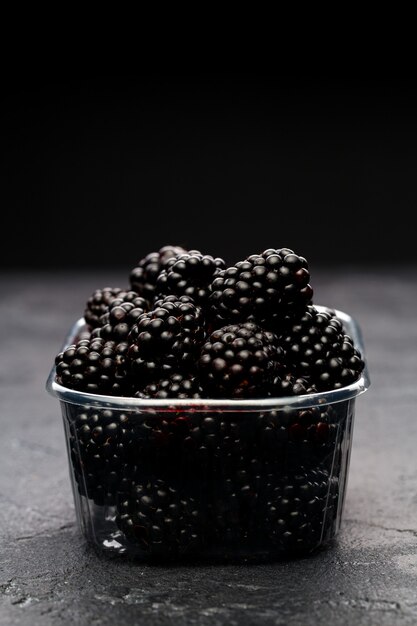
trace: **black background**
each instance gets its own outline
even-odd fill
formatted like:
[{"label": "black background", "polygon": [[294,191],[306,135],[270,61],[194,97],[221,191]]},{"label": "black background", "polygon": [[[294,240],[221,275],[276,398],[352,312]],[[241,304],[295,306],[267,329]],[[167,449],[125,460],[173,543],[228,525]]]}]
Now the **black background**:
[{"label": "black background", "polygon": [[131,268],[145,254],[167,244],[177,244],[222,257],[230,263],[270,247],[289,247],[308,258],[310,266],[395,266],[417,261],[416,235],[409,221],[417,205],[417,92],[415,80],[386,78],[366,79],[240,74],[164,75],[98,75],[82,78],[22,73],[4,78],[4,91],[3,242],[0,253],[3,268],[49,268],[59,270],[84,267]]}]

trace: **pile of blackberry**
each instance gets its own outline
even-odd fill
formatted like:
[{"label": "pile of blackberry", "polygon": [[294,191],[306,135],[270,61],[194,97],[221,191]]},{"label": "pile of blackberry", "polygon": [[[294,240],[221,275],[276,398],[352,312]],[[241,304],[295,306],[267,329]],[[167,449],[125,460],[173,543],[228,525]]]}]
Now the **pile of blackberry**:
[{"label": "pile of blackberry", "polygon": [[[238,547],[283,553],[312,549],[332,527],[338,509],[339,487],[337,476],[343,462],[344,415],[335,404],[244,413],[233,410],[215,412],[203,400],[219,399],[226,401],[299,396],[338,389],[357,381],[364,367],[364,360],[333,310],[315,307],[307,260],[289,248],[268,249],[228,266],[223,259],[194,250],[168,245],[139,259],[123,286],[98,288],[86,301],[84,312],[85,325],[78,338],[55,357],[56,381],[67,388],[91,394],[141,399],[145,405],[124,411],[96,408],[82,410],[76,405],[68,405],[70,458],[79,494],[102,508],[110,507],[121,542],[149,555],[169,557],[203,552],[205,546],[215,546],[224,554]],[[164,407],[145,403],[153,399],[165,401]]]}]

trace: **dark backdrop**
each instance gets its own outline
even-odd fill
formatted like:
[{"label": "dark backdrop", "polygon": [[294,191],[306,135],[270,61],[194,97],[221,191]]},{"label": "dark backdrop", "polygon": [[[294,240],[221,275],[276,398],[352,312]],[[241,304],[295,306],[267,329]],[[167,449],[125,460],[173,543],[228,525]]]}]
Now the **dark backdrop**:
[{"label": "dark backdrop", "polygon": [[68,269],[82,266],[130,268],[141,256],[168,243],[199,249],[233,262],[269,247],[289,247],[308,258],[310,265],[395,265],[417,261],[416,235],[408,220],[417,205],[417,96],[416,81],[409,79],[344,79],[241,74],[93,76],[85,79],[21,73],[3,78],[5,87],[3,197],[3,239],[0,253],[3,267]]}]

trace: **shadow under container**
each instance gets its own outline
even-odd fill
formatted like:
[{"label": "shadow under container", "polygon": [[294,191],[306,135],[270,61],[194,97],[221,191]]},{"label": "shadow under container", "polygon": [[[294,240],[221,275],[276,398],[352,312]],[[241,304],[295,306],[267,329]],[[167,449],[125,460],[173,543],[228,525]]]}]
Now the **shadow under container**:
[{"label": "shadow under container", "polygon": [[[355,383],[337,390],[292,397],[245,400],[151,400],[97,395],[71,390],[55,383],[55,368],[51,371],[47,384],[48,391],[60,400],[77,521],[84,536],[101,553],[130,556],[143,561],[205,559],[215,561],[260,561],[306,555],[329,543],[337,534],[341,524],[348,477],[356,398],[370,385],[366,364],[365,369]],[[365,359],[361,331],[353,318],[341,311],[335,313]],[[82,318],[73,327],[64,344],[74,343],[86,329]]]}]

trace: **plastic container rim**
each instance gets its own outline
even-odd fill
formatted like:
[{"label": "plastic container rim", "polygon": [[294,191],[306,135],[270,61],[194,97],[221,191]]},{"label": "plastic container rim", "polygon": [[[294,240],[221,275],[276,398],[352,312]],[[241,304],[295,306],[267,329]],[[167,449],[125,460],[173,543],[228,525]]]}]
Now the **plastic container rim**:
[{"label": "plastic container rim", "polygon": [[[46,383],[46,390],[53,396],[63,402],[82,406],[106,408],[117,410],[160,411],[169,411],[184,410],[197,412],[218,411],[251,411],[278,410],[293,408],[306,408],[341,402],[354,398],[363,393],[370,387],[370,381],[362,335],[360,328],[355,319],[343,311],[337,309],[319,305],[314,306],[320,311],[333,311],[343,324],[346,332],[350,335],[356,348],[360,351],[365,367],[359,379],[350,385],[334,390],[296,396],[274,397],[247,399],[144,399],[129,397],[100,395],[68,389],[55,381],[56,368],[54,364],[51,370]],[[85,319],[80,317],[71,328],[60,350],[71,344],[77,335],[85,326]]]}]

